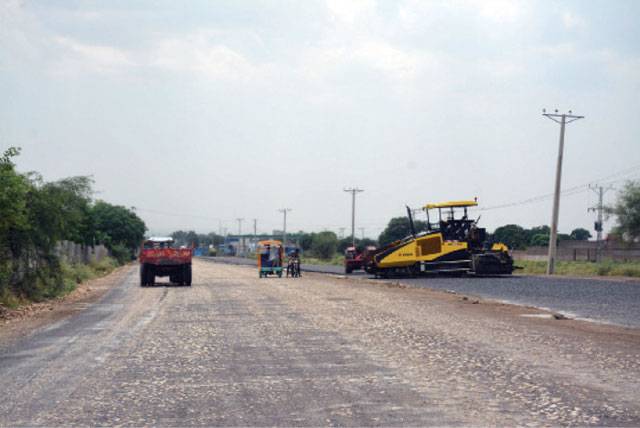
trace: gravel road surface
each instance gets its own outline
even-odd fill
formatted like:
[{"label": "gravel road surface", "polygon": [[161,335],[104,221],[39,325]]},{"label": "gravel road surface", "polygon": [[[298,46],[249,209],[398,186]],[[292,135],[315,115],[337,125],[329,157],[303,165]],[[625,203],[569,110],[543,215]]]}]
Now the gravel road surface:
[{"label": "gravel road surface", "polygon": [[[475,277],[452,277],[434,276],[411,279],[407,278],[395,280],[413,287],[454,291],[458,293],[493,299],[514,304],[532,306],[563,314],[571,318],[601,322],[636,328],[640,328],[640,280],[594,279],[514,275],[510,276],[489,278]],[[344,274],[344,270],[341,266],[318,265],[302,265],[302,271]],[[254,265],[256,261],[241,258],[221,257],[214,260],[226,263]],[[372,277],[363,272],[357,271],[352,274],[353,277],[367,278]]]},{"label": "gravel road surface", "polygon": [[457,295],[422,289],[394,287],[379,281],[343,279],[310,273],[298,279],[258,279],[255,268],[195,260],[193,287],[176,287],[165,284],[141,288],[134,265],[101,300],[75,315],[0,347],[0,418],[1,426],[136,425],[185,426],[202,425],[373,426],[440,425],[509,426],[587,425],[640,426],[640,330],[573,321],[539,318],[535,309],[460,299]]}]

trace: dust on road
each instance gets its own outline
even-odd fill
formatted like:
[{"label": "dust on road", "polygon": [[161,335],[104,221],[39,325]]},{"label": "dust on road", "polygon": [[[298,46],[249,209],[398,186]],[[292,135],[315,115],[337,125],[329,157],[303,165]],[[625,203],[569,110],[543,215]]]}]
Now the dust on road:
[{"label": "dust on road", "polygon": [[640,425],[640,332],[633,330],[575,322],[520,317],[536,310],[488,303],[473,304],[457,296],[425,290],[407,289],[313,274],[297,279],[258,279],[255,268],[194,261],[194,286],[139,288],[135,269],[103,299],[82,313],[36,333],[0,354],[0,388],[13,393],[0,398],[0,425],[9,425],[433,425]]}]

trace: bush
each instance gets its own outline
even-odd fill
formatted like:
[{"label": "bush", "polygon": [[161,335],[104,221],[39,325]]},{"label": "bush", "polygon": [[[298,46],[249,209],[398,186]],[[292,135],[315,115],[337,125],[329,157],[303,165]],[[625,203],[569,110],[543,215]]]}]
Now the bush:
[{"label": "bush", "polygon": [[132,252],[123,244],[115,244],[110,247],[111,256],[116,259],[119,264],[125,264],[132,260]]},{"label": "bush", "polygon": [[326,260],[332,258],[336,251],[338,243],[337,237],[335,233],[330,231],[324,231],[314,235],[312,243],[312,251],[314,255],[322,259]]}]

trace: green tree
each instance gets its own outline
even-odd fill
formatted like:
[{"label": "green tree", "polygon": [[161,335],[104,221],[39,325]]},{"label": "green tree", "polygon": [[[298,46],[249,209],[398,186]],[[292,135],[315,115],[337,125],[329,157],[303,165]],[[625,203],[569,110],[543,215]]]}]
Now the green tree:
[{"label": "green tree", "polygon": [[[540,245],[540,238],[536,238],[540,235],[547,235],[547,243],[548,241],[548,237],[550,233],[550,227],[546,225],[538,226],[529,229],[525,229],[525,233],[527,238],[528,245],[535,246]],[[536,243],[533,242],[535,238]],[[548,244],[543,244],[546,245]]]},{"label": "green tree", "polygon": [[325,259],[329,259],[333,257],[336,251],[338,243],[337,237],[335,233],[330,231],[325,231],[314,234],[311,247],[313,254],[320,258]]},{"label": "green tree", "polygon": [[570,238],[573,240],[582,241],[586,241],[592,237],[591,233],[587,230],[583,228],[575,228],[570,234]]},{"label": "green tree", "polygon": [[114,249],[118,252],[117,257],[121,263],[127,260],[125,259],[131,256],[139,246],[143,239],[146,228],[144,221],[137,216],[134,211],[123,206],[113,205],[103,201],[97,201],[91,211],[95,236],[97,241],[103,244],[113,252]]},{"label": "green tree", "polygon": [[549,240],[549,234],[535,234],[529,241],[529,245],[532,246],[548,246]]},{"label": "green tree", "polygon": [[20,255],[25,243],[29,227],[28,196],[32,185],[27,178],[15,171],[13,160],[19,153],[21,149],[12,147],[5,151],[0,159],[0,299],[4,300],[5,294],[9,292],[10,282],[14,272],[18,268],[16,261]]},{"label": "green tree", "polygon": [[618,195],[616,203],[614,206],[607,209],[607,214],[613,214],[616,218],[617,223],[613,233],[620,235],[624,240],[634,242],[640,240],[640,181],[628,181]]},{"label": "green tree", "polygon": [[498,227],[493,234],[493,240],[496,242],[502,242],[512,249],[525,249],[528,243],[527,233],[521,226],[513,224]]},{"label": "green tree", "polygon": [[[380,246],[384,246],[394,241],[402,239],[408,236],[412,233],[408,217],[395,217],[390,220],[387,226],[380,235],[378,239]],[[414,226],[416,230],[416,233],[426,230],[426,222],[419,220],[414,220]]]},{"label": "green tree", "polygon": [[301,248],[304,251],[310,250],[312,246],[313,240],[315,234],[313,233],[306,233],[301,231],[299,232],[298,233],[298,241]]}]

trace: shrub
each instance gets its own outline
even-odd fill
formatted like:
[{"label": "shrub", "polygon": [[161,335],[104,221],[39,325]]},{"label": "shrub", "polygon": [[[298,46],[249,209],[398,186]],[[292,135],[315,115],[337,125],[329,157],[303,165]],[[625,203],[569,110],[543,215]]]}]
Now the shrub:
[{"label": "shrub", "polygon": [[338,243],[337,237],[335,233],[330,231],[324,231],[314,235],[312,243],[312,250],[315,255],[320,258],[326,260],[331,258],[335,254]]}]

